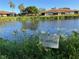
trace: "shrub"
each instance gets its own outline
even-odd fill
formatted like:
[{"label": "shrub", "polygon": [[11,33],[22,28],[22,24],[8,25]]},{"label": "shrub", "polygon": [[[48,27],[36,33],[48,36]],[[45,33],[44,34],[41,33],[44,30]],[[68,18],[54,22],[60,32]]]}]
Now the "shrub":
[{"label": "shrub", "polygon": [[60,36],[60,41],[59,48],[57,49],[55,49],[43,47],[41,43],[40,44],[40,40],[39,37],[34,36],[36,37],[32,37],[28,39],[26,39],[28,38],[24,39],[24,41],[19,43],[15,41],[9,41],[2,39],[0,39],[0,59],[6,59],[4,58],[9,59],[79,59],[79,45],[78,47],[79,43],[79,34],[75,32],[70,36],[65,38],[64,38]]}]

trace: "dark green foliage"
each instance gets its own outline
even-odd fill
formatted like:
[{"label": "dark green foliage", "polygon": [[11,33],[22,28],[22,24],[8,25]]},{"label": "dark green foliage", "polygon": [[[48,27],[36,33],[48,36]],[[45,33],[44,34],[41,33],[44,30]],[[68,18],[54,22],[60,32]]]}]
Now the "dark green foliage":
[{"label": "dark green foliage", "polygon": [[64,38],[60,36],[60,42],[59,49],[55,49],[47,48],[43,47],[41,43],[40,44],[40,39],[37,37],[32,37],[27,39],[27,37],[23,42],[19,43],[14,41],[14,42],[7,41],[2,39],[0,39],[0,59],[79,59],[79,34],[75,32],[72,34],[72,35],[67,38]]},{"label": "dark green foliage", "polygon": [[37,14],[38,12],[38,8],[37,8],[34,6],[29,6],[31,7],[27,7],[25,10],[30,14]]},{"label": "dark green foliage", "polygon": [[34,6],[30,6],[25,8],[23,4],[21,4],[20,3],[19,8],[21,12],[20,14],[21,16],[24,15],[34,16],[38,14],[39,14],[39,9],[38,8]]},{"label": "dark green foliage", "polygon": [[33,6],[28,6],[30,7],[26,7],[25,10],[24,10],[22,15],[26,14],[25,15],[27,14],[28,15],[37,15],[39,11],[37,7]]}]

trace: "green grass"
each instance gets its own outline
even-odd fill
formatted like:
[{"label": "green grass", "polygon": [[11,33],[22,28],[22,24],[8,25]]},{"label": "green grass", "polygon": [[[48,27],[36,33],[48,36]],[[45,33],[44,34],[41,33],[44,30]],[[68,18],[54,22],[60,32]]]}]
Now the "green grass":
[{"label": "green grass", "polygon": [[8,22],[19,21],[23,23],[24,25],[25,22],[29,20],[32,21],[33,25],[37,24],[39,21],[46,21],[59,20],[65,20],[69,19],[67,20],[71,19],[70,20],[74,19],[78,19],[79,17],[79,15],[55,15],[53,16],[22,16],[10,17],[12,16],[4,17],[0,17],[0,24],[4,24]]},{"label": "green grass", "polygon": [[41,20],[60,20],[64,19],[62,20],[68,19],[79,18],[79,17],[78,13],[76,16],[76,14],[74,15],[60,15],[48,16],[22,16],[10,17],[12,16],[4,17],[0,17],[0,22],[3,21],[7,22],[8,21],[16,21],[20,20],[24,21],[29,20],[38,20],[36,19]]}]

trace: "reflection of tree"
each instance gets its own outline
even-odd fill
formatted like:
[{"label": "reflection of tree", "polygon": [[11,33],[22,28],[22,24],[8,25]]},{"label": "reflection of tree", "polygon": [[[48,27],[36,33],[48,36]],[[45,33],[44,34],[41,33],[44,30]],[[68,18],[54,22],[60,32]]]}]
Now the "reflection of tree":
[{"label": "reflection of tree", "polygon": [[33,18],[32,21],[32,25],[31,29],[36,29],[39,21],[38,22],[38,18],[36,19]]},{"label": "reflection of tree", "polygon": [[37,28],[38,22],[37,20],[29,20],[25,21],[22,21],[22,26],[23,24],[22,29],[24,30],[28,29],[32,29],[35,30]]},{"label": "reflection of tree", "polygon": [[26,22],[24,21],[20,22],[22,23],[22,31],[25,31],[27,29],[26,26]]}]

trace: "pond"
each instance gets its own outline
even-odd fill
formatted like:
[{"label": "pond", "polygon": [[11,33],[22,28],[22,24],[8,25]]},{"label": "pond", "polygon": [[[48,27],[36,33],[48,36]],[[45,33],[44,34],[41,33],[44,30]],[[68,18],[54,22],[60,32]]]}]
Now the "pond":
[{"label": "pond", "polygon": [[[61,20],[56,21],[58,20],[54,21],[40,21],[35,25],[37,26],[33,25],[32,25],[31,21],[28,21],[24,24],[18,21],[14,22],[7,23],[2,25],[0,25],[0,38],[3,38],[9,40],[19,40],[23,39],[27,37],[32,37],[30,36],[36,35],[41,32],[41,33],[45,33],[45,32],[49,34],[54,34],[63,35],[61,34],[66,35],[71,35],[72,31],[76,31],[79,32],[79,19],[73,19],[71,20],[63,20],[59,21]],[[22,28],[25,27],[27,28],[23,31]],[[35,26],[35,29],[30,28],[32,27]]]}]

